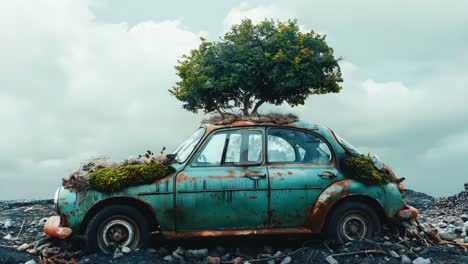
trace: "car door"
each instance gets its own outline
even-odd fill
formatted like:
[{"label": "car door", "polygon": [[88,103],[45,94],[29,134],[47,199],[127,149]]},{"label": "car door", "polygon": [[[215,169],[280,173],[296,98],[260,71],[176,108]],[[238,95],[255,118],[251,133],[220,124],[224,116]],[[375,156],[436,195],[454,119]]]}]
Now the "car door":
[{"label": "car door", "polygon": [[264,137],[265,128],[248,128],[224,129],[215,131],[210,134],[182,172],[177,175],[176,182],[176,230],[182,230],[248,229],[253,228],[261,228],[267,226],[268,196],[268,181],[266,167],[264,163]]},{"label": "car door", "polygon": [[270,200],[271,216],[271,227],[288,227],[303,226],[310,214],[308,209],[315,201],[323,189],[331,183],[339,178],[338,172],[334,166],[334,156],[330,146],[324,139],[317,135],[303,130],[288,128],[276,128],[272,127],[267,129],[267,167],[269,172],[269,176],[271,192]]}]

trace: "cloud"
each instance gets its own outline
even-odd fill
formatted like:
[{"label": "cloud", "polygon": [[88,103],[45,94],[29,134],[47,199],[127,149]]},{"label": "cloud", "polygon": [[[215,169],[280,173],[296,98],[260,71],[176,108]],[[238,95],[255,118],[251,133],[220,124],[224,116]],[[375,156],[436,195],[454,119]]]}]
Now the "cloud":
[{"label": "cloud", "polygon": [[258,23],[266,19],[276,19],[283,20],[292,19],[295,17],[294,14],[287,9],[282,9],[274,4],[264,5],[251,5],[246,2],[242,2],[238,7],[235,7],[230,10],[224,19],[223,23],[226,31],[233,25],[238,23],[247,18],[252,20],[254,23]]},{"label": "cloud", "polygon": [[[2,135],[0,139],[0,159],[5,166],[0,169],[1,188],[0,199],[27,197],[31,194],[37,197],[49,197],[60,183],[60,179],[79,165],[84,160],[94,156],[110,154],[115,158],[122,158],[151,149],[157,152],[165,143],[170,148],[197,127],[199,118],[181,109],[180,104],[167,92],[177,79],[173,67],[180,56],[199,44],[199,37],[207,34],[202,32],[196,33],[185,30],[179,20],[145,21],[129,27],[126,23],[108,24],[95,22],[87,1],[17,1],[0,4],[0,24],[7,25],[0,36],[0,56],[5,59],[0,60],[0,122],[2,126]],[[26,181],[36,189],[19,188]]]}]

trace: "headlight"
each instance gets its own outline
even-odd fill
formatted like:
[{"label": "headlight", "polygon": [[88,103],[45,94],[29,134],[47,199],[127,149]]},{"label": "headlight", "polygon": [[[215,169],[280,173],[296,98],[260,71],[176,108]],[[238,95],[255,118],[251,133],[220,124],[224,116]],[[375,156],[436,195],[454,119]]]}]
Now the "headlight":
[{"label": "headlight", "polygon": [[54,209],[57,213],[61,213],[59,211],[58,202],[60,191],[62,187],[59,187],[56,191],[54,197]]}]

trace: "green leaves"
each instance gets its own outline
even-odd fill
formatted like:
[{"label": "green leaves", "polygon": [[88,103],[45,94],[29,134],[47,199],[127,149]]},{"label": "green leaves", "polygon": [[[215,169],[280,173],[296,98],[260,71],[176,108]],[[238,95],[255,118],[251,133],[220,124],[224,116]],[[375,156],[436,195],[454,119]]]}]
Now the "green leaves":
[{"label": "green leaves", "polygon": [[194,112],[201,110],[207,113],[216,111],[221,114],[229,110],[239,108],[244,115],[256,114],[259,107],[265,102],[278,105],[286,102],[292,106],[302,105],[310,94],[338,93],[342,88],[337,84],[342,81],[338,60],[333,56],[333,49],[329,47],[325,41],[325,37],[311,31],[306,33],[301,32],[295,20],[284,22],[265,20],[258,24],[254,25],[251,20],[244,20],[241,24],[235,25],[218,41],[210,42],[203,39],[198,49],[193,50],[179,60],[176,70],[180,80],[170,91],[176,98],[184,103],[183,107],[188,110]]}]

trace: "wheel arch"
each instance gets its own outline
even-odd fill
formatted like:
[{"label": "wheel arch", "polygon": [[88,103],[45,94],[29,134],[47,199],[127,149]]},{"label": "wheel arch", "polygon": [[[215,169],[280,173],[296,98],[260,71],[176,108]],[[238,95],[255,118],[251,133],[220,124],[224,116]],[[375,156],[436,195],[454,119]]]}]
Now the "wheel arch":
[{"label": "wheel arch", "polygon": [[134,197],[128,196],[118,196],[104,199],[98,202],[91,207],[86,213],[83,219],[80,224],[80,228],[79,233],[83,235],[88,225],[91,220],[99,211],[107,206],[116,204],[121,205],[127,205],[135,208],[141,212],[146,217],[152,232],[159,228],[159,224],[155,212],[149,203],[143,200]]},{"label": "wheel arch", "polygon": [[370,186],[366,188],[373,188],[375,192],[365,192],[366,189],[362,189],[365,185],[350,179],[339,181],[332,184],[323,191],[309,210],[311,211],[308,219],[306,225],[309,228],[315,233],[321,233],[326,228],[326,224],[331,213],[342,204],[351,201],[364,203],[373,208],[382,222],[388,217],[388,215],[383,204],[385,200],[385,195],[383,192],[375,191],[377,189],[381,190],[380,186]]}]

